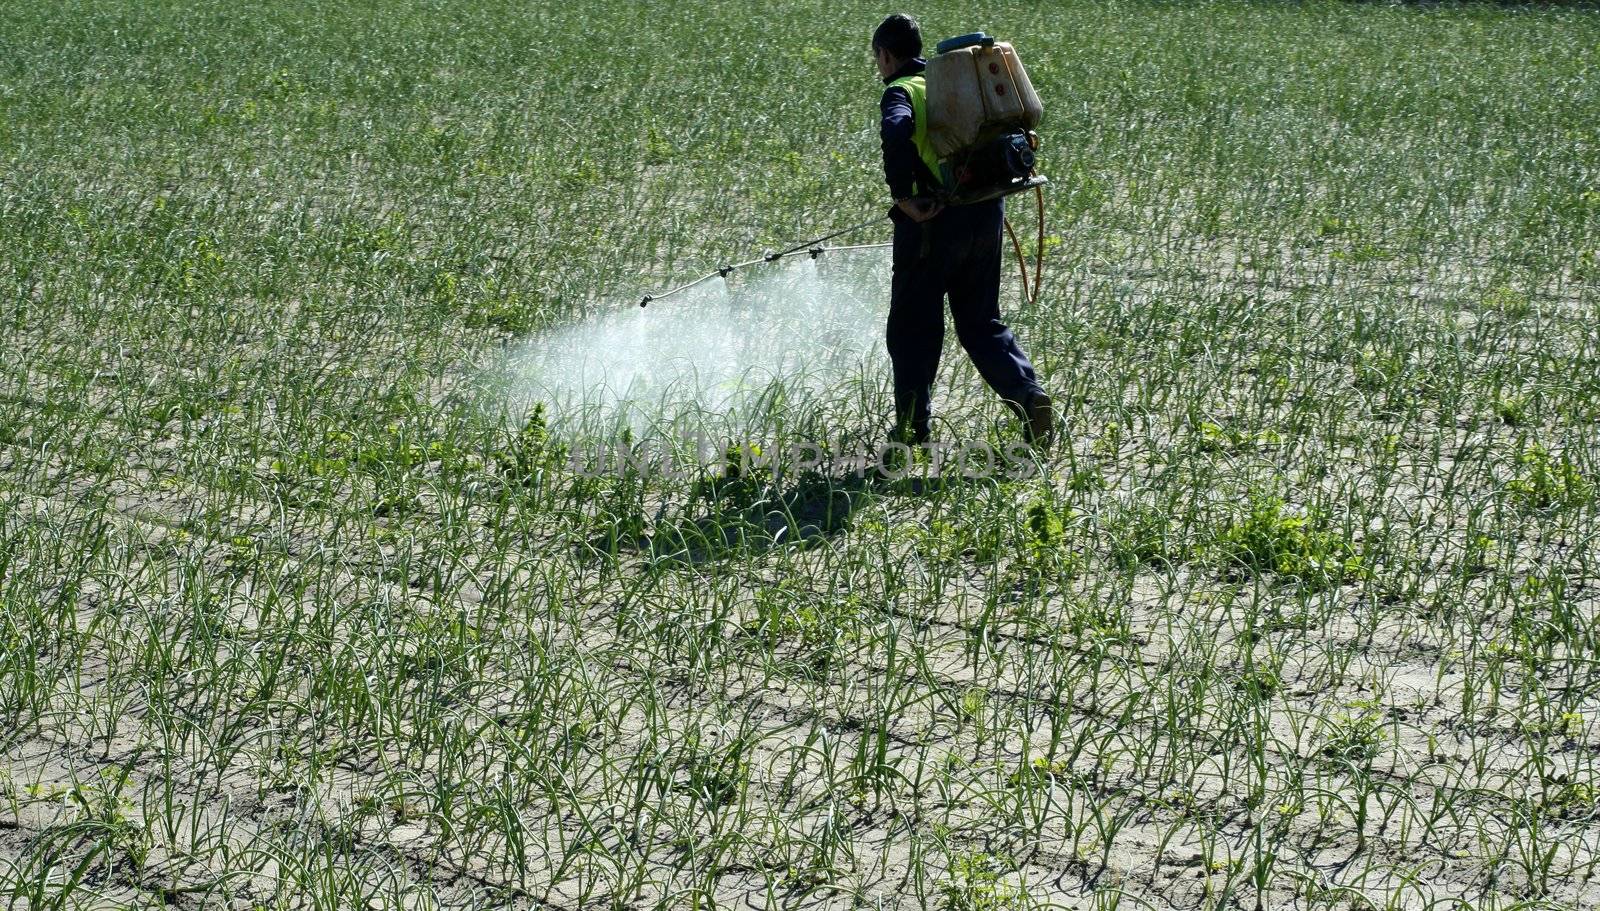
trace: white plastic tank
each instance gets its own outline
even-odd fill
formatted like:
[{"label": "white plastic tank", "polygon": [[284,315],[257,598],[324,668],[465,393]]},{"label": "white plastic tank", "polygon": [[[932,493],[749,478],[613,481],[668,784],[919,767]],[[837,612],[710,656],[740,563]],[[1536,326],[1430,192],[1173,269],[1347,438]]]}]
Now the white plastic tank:
[{"label": "white plastic tank", "polygon": [[1028,76],[1011,45],[978,36],[966,36],[943,43],[972,41],[937,53],[929,62],[926,73],[929,138],[941,159],[949,157],[1002,130],[1014,128],[1032,129],[1040,122],[1043,107]]}]

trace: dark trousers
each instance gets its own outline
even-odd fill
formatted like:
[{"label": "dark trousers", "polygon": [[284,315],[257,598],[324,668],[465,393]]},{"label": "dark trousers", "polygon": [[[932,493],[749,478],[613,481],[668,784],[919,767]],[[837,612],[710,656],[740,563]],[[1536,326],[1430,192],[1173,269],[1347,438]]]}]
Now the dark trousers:
[{"label": "dark trousers", "polygon": [[930,430],[930,400],[945,334],[943,302],[947,294],[958,340],[988,385],[1017,410],[1041,390],[1034,368],[1000,315],[998,309],[1004,213],[1002,199],[973,205],[949,207],[928,222],[917,223],[895,214],[891,297],[886,339],[892,367],[897,427],[916,441],[926,440]]}]

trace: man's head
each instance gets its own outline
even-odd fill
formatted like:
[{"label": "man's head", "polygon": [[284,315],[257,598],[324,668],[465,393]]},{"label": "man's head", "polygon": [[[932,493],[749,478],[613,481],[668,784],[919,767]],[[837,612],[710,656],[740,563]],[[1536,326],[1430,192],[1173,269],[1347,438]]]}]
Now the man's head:
[{"label": "man's head", "polygon": [[898,13],[887,16],[873,33],[872,47],[881,77],[887,78],[907,62],[920,55],[922,51],[922,39],[919,25],[910,15]]}]

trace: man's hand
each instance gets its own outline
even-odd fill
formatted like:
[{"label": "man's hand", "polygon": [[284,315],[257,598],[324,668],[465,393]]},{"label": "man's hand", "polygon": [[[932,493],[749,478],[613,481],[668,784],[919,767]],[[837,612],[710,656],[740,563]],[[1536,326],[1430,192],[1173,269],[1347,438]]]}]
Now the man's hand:
[{"label": "man's hand", "polygon": [[915,196],[901,199],[896,202],[896,206],[916,223],[924,222],[938,215],[944,207],[943,203],[926,196]]}]

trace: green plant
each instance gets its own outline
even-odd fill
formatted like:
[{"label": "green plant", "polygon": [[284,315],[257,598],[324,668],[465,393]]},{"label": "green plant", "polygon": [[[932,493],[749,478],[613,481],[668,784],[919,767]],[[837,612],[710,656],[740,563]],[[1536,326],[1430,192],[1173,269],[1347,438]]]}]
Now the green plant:
[{"label": "green plant", "polygon": [[1024,575],[1031,580],[1070,578],[1082,570],[1082,559],[1070,546],[1067,534],[1067,519],[1062,508],[1048,499],[1035,499],[1028,504],[1023,513],[1024,529],[1018,561]]},{"label": "green plant", "polygon": [[1197,432],[1200,442],[1200,447],[1203,451],[1226,452],[1251,451],[1278,445],[1281,441],[1281,437],[1276,431],[1269,429],[1251,432],[1224,426],[1209,421],[1201,423]]},{"label": "green plant", "polygon": [[1571,508],[1591,502],[1595,494],[1595,486],[1565,454],[1555,458],[1543,447],[1536,443],[1527,445],[1516,456],[1516,475],[1505,487],[1515,500],[1527,508],[1537,510]]},{"label": "green plant", "polygon": [[1126,571],[1142,565],[1181,562],[1187,555],[1188,549],[1173,526],[1171,512],[1159,506],[1143,504],[1132,504],[1126,508],[1113,513],[1106,523],[1110,551],[1117,564]]},{"label": "green plant", "polygon": [[1520,319],[1528,315],[1533,308],[1528,295],[1505,286],[1498,286],[1488,291],[1483,300],[1484,308],[1498,314],[1507,319]]},{"label": "green plant", "polygon": [[940,885],[940,908],[946,911],[1003,911],[1029,907],[1026,894],[1016,885],[1004,878],[1016,869],[1014,861],[1006,857],[987,853],[975,852],[955,856],[951,859],[949,876]]},{"label": "green plant", "polygon": [[764,455],[760,445],[752,444],[731,445],[727,448],[718,474],[698,479],[691,494],[692,498],[706,501],[728,510],[745,510],[754,506],[766,495],[766,485],[758,470]]},{"label": "green plant", "polygon": [[1211,545],[1214,555],[1227,567],[1253,573],[1268,572],[1313,585],[1329,585],[1360,574],[1365,570],[1363,560],[1352,542],[1332,529],[1327,515],[1314,510],[1294,513],[1280,497],[1252,493],[1247,512],[1221,528]]},{"label": "green plant", "polygon": [[551,439],[544,403],[537,403],[509,444],[496,452],[494,458],[504,476],[515,485],[532,486],[566,459],[566,448]]},{"label": "green plant", "polygon": [[1332,758],[1352,762],[1369,763],[1378,756],[1389,738],[1382,713],[1369,701],[1353,701],[1348,710],[1335,714],[1326,725],[1321,748],[1322,755]]}]

